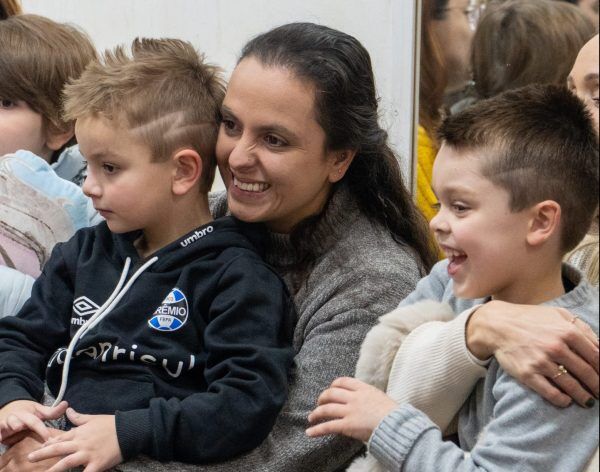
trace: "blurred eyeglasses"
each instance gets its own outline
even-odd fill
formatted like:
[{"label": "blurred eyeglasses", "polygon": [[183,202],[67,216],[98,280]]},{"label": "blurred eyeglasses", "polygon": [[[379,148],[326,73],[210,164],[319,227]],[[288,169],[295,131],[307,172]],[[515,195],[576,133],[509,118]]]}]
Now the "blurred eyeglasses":
[{"label": "blurred eyeglasses", "polygon": [[467,7],[463,9],[460,7],[449,7],[437,11],[448,11],[460,9],[465,16],[467,17],[470,28],[475,31],[482,15],[485,10],[486,5],[485,0],[469,0],[469,3]]},{"label": "blurred eyeglasses", "polygon": [[484,1],[480,0],[470,0],[468,6],[464,12],[468,19],[471,30],[475,31],[481,17],[485,10],[486,5]]}]

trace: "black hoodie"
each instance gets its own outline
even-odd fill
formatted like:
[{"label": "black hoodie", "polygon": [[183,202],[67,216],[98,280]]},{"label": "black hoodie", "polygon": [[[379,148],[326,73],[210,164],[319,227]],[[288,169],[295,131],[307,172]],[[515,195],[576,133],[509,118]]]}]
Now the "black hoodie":
[{"label": "black hoodie", "polygon": [[17,316],[0,319],[0,406],[19,399],[41,400],[45,376],[52,394],[58,395],[67,345],[76,332],[110,297],[121,278],[127,257],[132,262],[113,310],[78,341],[74,349],[64,398],[78,412],[90,414],[116,414],[117,437],[125,461],[141,453],[160,460],[177,460],[196,463],[228,459],[257,446],[267,436],[286,398],[288,373],[293,357],[291,341],[294,320],[290,301],[283,280],[257,255],[262,234],[259,228],[226,216],[191,232],[153,254],[158,259],[145,269],[128,289],[127,282],[146,260],[140,260],[133,243],[140,233],[112,234],[105,223],[79,231],[69,242],[57,245],[33,289],[32,296]]}]

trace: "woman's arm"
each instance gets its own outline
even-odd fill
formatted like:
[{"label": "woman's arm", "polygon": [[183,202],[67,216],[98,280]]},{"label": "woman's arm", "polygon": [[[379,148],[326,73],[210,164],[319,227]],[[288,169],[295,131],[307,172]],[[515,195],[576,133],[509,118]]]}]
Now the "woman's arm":
[{"label": "woman's arm", "polygon": [[[395,382],[403,392],[396,391],[395,397],[402,393],[402,400],[419,402],[420,407],[429,414],[435,406],[447,401],[447,391],[457,392],[467,388],[465,376],[472,387],[481,374],[480,367],[494,355],[506,371],[521,383],[531,388],[544,398],[558,406],[567,406],[573,399],[584,407],[592,398],[589,392],[598,397],[599,385],[599,362],[598,339],[590,327],[565,309],[546,306],[515,305],[493,300],[472,310],[477,302],[453,299],[451,282],[446,272],[446,261],[435,265],[430,274],[419,282],[415,291],[401,302],[399,309],[426,300],[451,300],[454,311],[464,313],[443,326],[425,327],[408,335],[394,361],[395,369],[404,371],[402,379],[411,379],[409,384],[401,380]],[[550,381],[557,365],[563,365],[571,374],[562,376],[556,386]],[[444,378],[444,389],[432,389],[432,382]],[[428,353],[427,362],[423,358],[423,352]]]},{"label": "woman's arm", "polygon": [[[494,355],[505,371],[549,401],[558,406],[568,406],[573,399],[582,406],[593,400],[590,391],[597,399],[599,392],[599,361],[598,338],[588,325],[563,308],[540,306],[514,305],[497,301],[492,301],[482,306],[472,314],[466,328],[466,346],[478,359],[484,359]],[[569,373],[551,382],[557,364],[564,366]]]}]

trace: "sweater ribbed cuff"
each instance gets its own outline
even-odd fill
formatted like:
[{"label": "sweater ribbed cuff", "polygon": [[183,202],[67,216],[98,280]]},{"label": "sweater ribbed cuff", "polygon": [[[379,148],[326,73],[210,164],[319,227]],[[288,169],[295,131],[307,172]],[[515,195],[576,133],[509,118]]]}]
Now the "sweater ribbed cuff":
[{"label": "sweater ribbed cuff", "polygon": [[492,358],[491,357],[485,360],[481,360],[472,354],[469,350],[467,346],[466,339],[466,326],[470,318],[475,311],[483,305],[481,303],[462,312],[462,313],[456,317],[461,320],[461,324],[457,323],[454,327],[455,329],[460,327],[461,331],[460,335],[461,337],[456,336],[456,340],[461,339],[464,346],[464,350],[465,354],[470,361],[474,364],[478,365],[485,368],[490,364]]},{"label": "sweater ribbed cuff", "polygon": [[368,445],[369,451],[386,469],[393,470],[400,470],[405,460],[418,438],[426,431],[436,427],[432,421],[424,414],[409,404],[404,404],[384,418],[372,434]]},{"label": "sweater ribbed cuff", "polygon": [[134,410],[125,412],[117,411],[115,415],[117,438],[123,459],[126,461],[135,457],[141,453],[149,454],[151,447],[151,438],[150,433],[152,429],[149,410]]}]

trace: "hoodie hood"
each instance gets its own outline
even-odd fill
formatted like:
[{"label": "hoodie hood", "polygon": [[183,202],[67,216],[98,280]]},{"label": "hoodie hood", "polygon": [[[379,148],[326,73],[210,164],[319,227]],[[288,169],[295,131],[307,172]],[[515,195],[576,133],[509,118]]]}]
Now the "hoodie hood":
[{"label": "hoodie hood", "polygon": [[[265,240],[268,235],[263,224],[245,223],[231,216],[227,216],[213,221],[197,228],[184,235],[143,259],[138,255],[134,243],[142,234],[140,230],[121,234],[112,233],[108,230],[100,232],[100,244],[106,255],[117,265],[123,265],[128,257],[132,260],[134,268],[153,257],[158,257],[157,261],[146,271],[153,272],[160,272],[187,265],[191,262],[208,255],[222,252],[233,248],[246,249],[264,256]],[[107,226],[106,222],[101,224]]]}]

